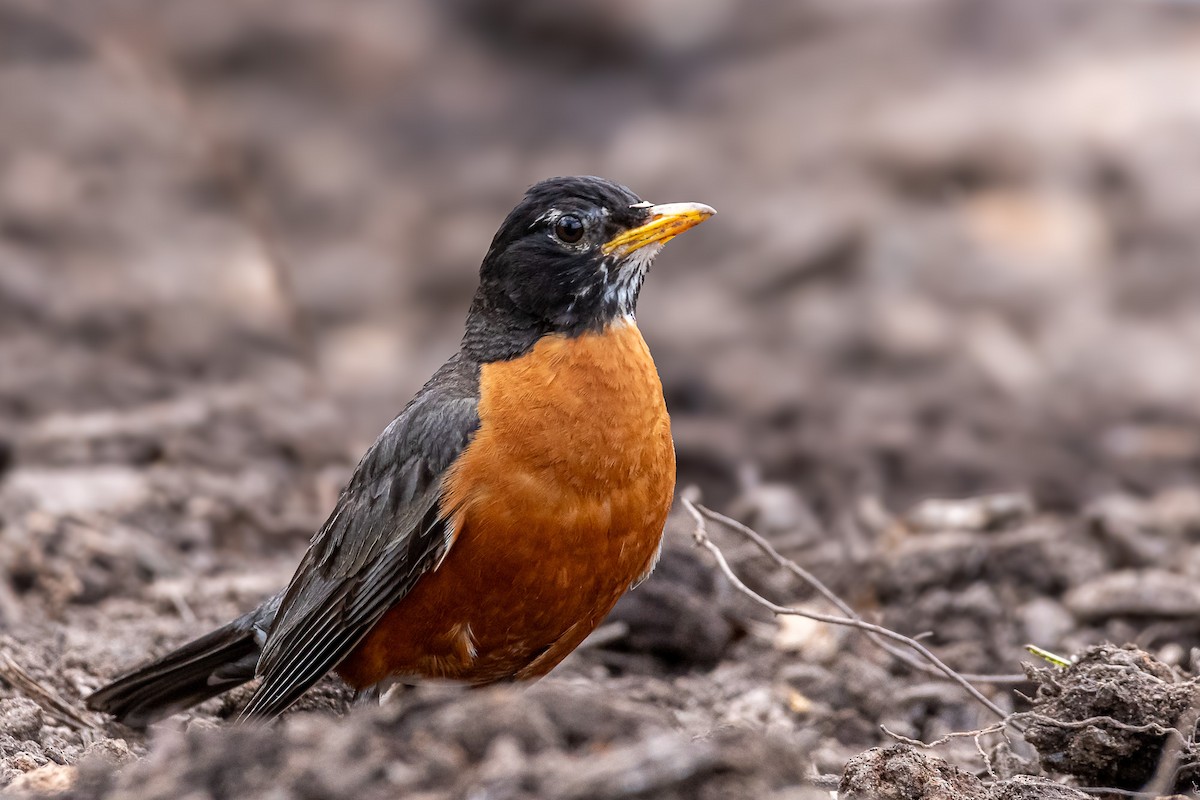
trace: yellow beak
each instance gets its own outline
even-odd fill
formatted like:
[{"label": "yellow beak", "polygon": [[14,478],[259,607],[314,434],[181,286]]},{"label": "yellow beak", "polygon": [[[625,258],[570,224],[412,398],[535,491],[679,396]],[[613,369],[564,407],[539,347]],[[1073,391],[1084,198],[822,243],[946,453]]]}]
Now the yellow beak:
[{"label": "yellow beak", "polygon": [[615,255],[622,259],[641,248],[654,244],[663,244],[683,232],[699,224],[715,214],[715,210],[709,206],[699,203],[670,203],[650,206],[648,210],[650,214],[648,221],[639,226],[620,233],[602,246],[602,252],[606,255]]}]

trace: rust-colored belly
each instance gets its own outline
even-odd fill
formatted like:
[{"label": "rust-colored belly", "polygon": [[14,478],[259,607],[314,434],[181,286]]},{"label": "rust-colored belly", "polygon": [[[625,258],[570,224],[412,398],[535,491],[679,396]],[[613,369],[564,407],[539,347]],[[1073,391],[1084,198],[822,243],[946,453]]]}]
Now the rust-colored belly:
[{"label": "rust-colored belly", "polygon": [[547,336],[522,358],[483,366],[481,374],[480,430],[444,479],[442,509],[455,524],[456,538],[440,567],[427,575],[389,612],[337,670],[352,685],[361,689],[392,676],[423,676],[479,683],[540,676],[554,667],[595,628],[629,586],[653,567],[674,489],[675,456],[659,377],[640,333],[632,322],[613,326],[604,333],[571,338]]}]

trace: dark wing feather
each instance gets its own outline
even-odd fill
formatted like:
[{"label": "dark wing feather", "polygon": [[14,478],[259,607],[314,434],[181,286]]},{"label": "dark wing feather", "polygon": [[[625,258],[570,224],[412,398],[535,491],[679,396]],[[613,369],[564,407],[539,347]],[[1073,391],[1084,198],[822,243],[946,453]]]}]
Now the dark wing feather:
[{"label": "dark wing feather", "polygon": [[467,446],[478,427],[478,367],[455,357],[440,369],[403,412],[384,431],[361,460],[328,520],[315,536],[283,597],[256,670],[263,680],[242,713],[243,718],[278,715],[349,654],[386,611],[406,595],[421,576],[437,564],[451,545],[452,532],[439,507],[443,474]]}]

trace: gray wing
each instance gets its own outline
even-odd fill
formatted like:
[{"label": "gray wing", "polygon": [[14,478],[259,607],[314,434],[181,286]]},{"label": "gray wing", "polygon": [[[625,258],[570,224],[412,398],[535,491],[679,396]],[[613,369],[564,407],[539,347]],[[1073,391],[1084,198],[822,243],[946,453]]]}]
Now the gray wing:
[{"label": "gray wing", "polygon": [[391,606],[404,597],[423,574],[435,566],[449,549],[452,534],[439,509],[443,473],[466,448],[478,427],[478,368],[454,357],[444,365],[380,436],[363,457],[329,518],[316,535],[284,594],[256,669],[262,680],[240,717],[275,717],[346,657]]}]

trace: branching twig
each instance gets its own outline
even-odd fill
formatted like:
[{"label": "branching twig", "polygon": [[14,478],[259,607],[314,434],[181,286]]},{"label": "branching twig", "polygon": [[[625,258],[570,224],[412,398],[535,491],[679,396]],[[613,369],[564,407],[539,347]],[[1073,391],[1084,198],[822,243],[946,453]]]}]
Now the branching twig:
[{"label": "branching twig", "polygon": [[[829,624],[854,628],[892,641],[909,648],[927,661],[941,674],[958,685],[1006,724],[1016,726],[1010,719],[1010,715],[988,698],[961,675],[943,662],[924,646],[912,638],[883,627],[850,616],[842,617],[779,605],[768,600],[750,588],[733,572],[721,550],[708,536],[704,512],[713,513],[693,502],[688,497],[682,497],[682,504],[695,521],[696,525],[693,535],[696,544],[708,550],[716,560],[721,571],[737,590],[774,614],[798,616]],[[766,541],[758,537],[770,555],[782,559]]]},{"label": "branching twig", "polygon": [[[758,532],[741,522],[701,505],[693,504],[694,510],[710,520],[725,526],[739,533],[748,539],[762,552],[777,564],[805,582],[848,617],[861,621],[862,617],[847,603],[813,574],[792,560],[784,556]],[[908,652],[885,641],[878,635],[868,632],[867,636],[877,645],[912,668],[927,674],[940,674],[939,670]],[[962,674],[963,678],[971,682],[992,683],[1019,683],[1029,679],[1023,675],[972,675]],[[922,634],[914,639],[919,639],[928,634]]]},{"label": "branching twig", "polygon": [[[1183,755],[1192,743],[1190,732],[1200,717],[1200,706],[1193,707],[1183,714],[1175,727],[1158,723],[1132,724],[1107,716],[1095,716],[1080,720],[1060,720],[1030,711],[1007,714],[981,693],[967,677],[947,666],[914,637],[909,637],[863,620],[840,598],[809,572],[781,554],[762,536],[746,525],[702,506],[685,496],[681,503],[695,521],[694,541],[712,554],[722,572],[736,590],[776,615],[794,615],[830,624],[854,628],[865,632],[872,641],[921,671],[938,673],[956,683],[1000,719],[996,724],[978,730],[951,733],[929,743],[903,736],[881,726],[884,733],[893,739],[915,747],[928,748],[939,746],[953,739],[972,737],[990,775],[993,769],[981,741],[981,737],[1010,728],[1022,733],[1028,722],[1067,729],[1103,726],[1129,733],[1143,733],[1167,737],[1168,742],[1154,776],[1143,790],[1137,791],[1092,787],[1083,790],[1095,794],[1111,793],[1131,797],[1155,797],[1173,788]],[[734,572],[723,552],[709,537],[705,521],[712,521],[727,527],[748,539],[775,563],[806,583],[844,613],[843,617],[775,604],[750,588]]]},{"label": "branching twig", "polygon": [[923,749],[932,749],[955,739],[970,737],[977,737],[1001,731],[1005,729],[1007,721],[1005,720],[984,728],[975,730],[951,732],[931,742],[925,742],[907,737],[889,730],[886,726],[880,725],[881,730],[890,737],[904,744]]},{"label": "branching twig", "polygon": [[890,737],[907,745],[924,749],[930,749],[944,744],[955,739],[971,737],[977,752],[981,759],[989,776],[994,780],[1000,780],[994,769],[992,759],[984,748],[982,742],[982,737],[995,733],[1003,733],[1011,722],[1011,717],[981,729],[949,733],[933,741],[928,743],[901,735],[889,730],[885,725],[880,725],[881,730]]}]

